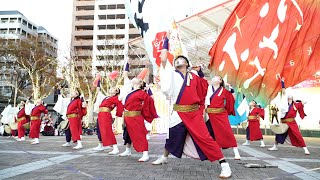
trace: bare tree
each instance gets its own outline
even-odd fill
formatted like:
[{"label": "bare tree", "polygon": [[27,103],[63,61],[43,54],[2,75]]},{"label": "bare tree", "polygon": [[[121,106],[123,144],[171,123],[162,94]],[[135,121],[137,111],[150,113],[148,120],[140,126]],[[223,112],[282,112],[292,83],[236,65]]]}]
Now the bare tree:
[{"label": "bare tree", "polygon": [[11,60],[13,61],[12,65],[13,65],[16,72],[21,80],[21,82],[18,82],[15,86],[21,94],[23,93],[23,89],[30,84],[32,88],[32,95],[34,99],[43,98],[47,97],[52,91],[56,85],[60,80],[57,78],[56,73],[57,61],[52,48],[48,43],[41,43],[37,37],[32,38],[18,39],[15,40],[1,39],[2,45],[0,52],[0,56],[6,59],[6,61]]}]

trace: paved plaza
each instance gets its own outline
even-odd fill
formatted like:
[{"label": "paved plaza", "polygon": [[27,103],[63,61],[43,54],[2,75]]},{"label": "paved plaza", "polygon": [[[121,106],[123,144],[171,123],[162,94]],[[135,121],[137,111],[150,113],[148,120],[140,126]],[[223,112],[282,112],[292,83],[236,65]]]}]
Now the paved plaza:
[{"label": "paved plaza", "polygon": [[[211,163],[207,161],[203,162],[185,157],[181,159],[172,157],[166,165],[155,166],[151,164],[162,153],[165,140],[165,135],[152,135],[149,143],[150,161],[146,163],[139,163],[138,159],[142,156],[134,151],[131,157],[125,157],[111,156],[106,153],[112,150],[109,149],[101,152],[96,152],[91,149],[98,144],[97,136],[84,136],[83,141],[84,149],[80,150],[72,150],[72,147],[61,147],[66,139],[62,136],[41,137],[39,145],[30,145],[29,142],[18,142],[11,138],[0,137],[0,179],[19,179],[24,180],[39,179],[43,180],[48,179],[75,179],[79,180],[92,179],[104,179],[108,180],[123,179],[131,179],[129,180],[141,179],[217,179],[220,172],[220,167],[218,162]],[[237,135],[240,153],[243,158],[239,161],[233,160],[233,154],[232,149],[222,150],[227,158],[233,172],[231,179],[250,179],[254,180],[259,179],[320,179],[320,138],[305,138],[311,154],[310,156],[304,155],[303,149],[299,148],[294,148],[288,145],[279,146],[279,151],[271,152],[266,149],[273,144],[274,136],[265,136],[266,148],[259,148],[260,142],[254,142],[249,146],[241,146],[245,139],[244,135]],[[249,163],[264,165],[273,165],[277,167],[259,168],[249,168],[244,166]],[[118,144],[121,152],[125,149],[121,135],[117,135]]]}]

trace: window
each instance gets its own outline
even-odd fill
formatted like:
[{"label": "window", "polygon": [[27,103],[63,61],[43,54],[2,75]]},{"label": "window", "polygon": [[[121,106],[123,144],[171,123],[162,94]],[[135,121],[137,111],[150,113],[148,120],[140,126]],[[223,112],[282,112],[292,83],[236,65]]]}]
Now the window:
[{"label": "window", "polygon": [[7,29],[0,29],[0,34],[7,34]]},{"label": "window", "polygon": [[116,39],[123,39],[125,36],[126,35],[116,35]]},{"label": "window", "polygon": [[107,25],[107,29],[115,29],[115,25]]},{"label": "window", "polygon": [[116,16],[114,15],[107,15],[107,19],[115,19]]},{"label": "window", "polygon": [[77,26],[75,27],[76,31],[90,30],[93,30],[93,26]]},{"label": "window", "polygon": [[26,26],[27,26],[27,21],[23,19],[22,24]]},{"label": "window", "polygon": [[112,4],[114,5],[108,5],[108,9],[116,9],[116,4]]},{"label": "window", "polygon": [[140,34],[129,34],[129,39],[131,39],[135,38],[140,37]]},{"label": "window", "polygon": [[[124,49],[124,46],[122,45],[98,45],[97,48],[99,50],[111,50],[115,49],[116,50],[120,50]],[[107,39],[106,44],[108,41]]]},{"label": "window", "polygon": [[105,30],[106,29],[106,25],[98,25],[98,30]]},{"label": "window", "polygon": [[93,36],[75,36],[75,40],[77,41],[86,40],[93,40]]},{"label": "window", "polygon": [[25,32],[23,29],[21,34],[24,36],[27,36],[26,30]]},{"label": "window", "polygon": [[16,34],[16,29],[14,28],[10,28],[9,30],[9,34]]},{"label": "window", "polygon": [[98,35],[98,40],[103,40],[112,39],[116,36],[112,35]]},{"label": "window", "polygon": [[94,6],[77,6],[76,9],[76,11],[83,11],[94,10]]},{"label": "window", "polygon": [[117,14],[116,17],[116,19],[125,19],[125,14]]},{"label": "window", "polygon": [[92,50],[93,49],[92,46],[75,46],[75,50],[78,51]]},{"label": "window", "polygon": [[87,16],[76,16],[76,21],[85,20],[94,20],[94,16],[93,15],[89,15]]},{"label": "window", "polygon": [[18,18],[18,23],[21,23],[21,18]]},{"label": "window", "polygon": [[129,24],[129,28],[132,29],[130,28],[134,28],[136,27],[132,24]]},{"label": "window", "polygon": [[98,19],[101,20],[106,20],[106,15],[98,15]]},{"label": "window", "polygon": [[99,5],[99,9],[102,10],[106,10],[106,7],[108,6],[104,5]]},{"label": "window", "polygon": [[123,24],[117,24],[116,27],[116,29],[125,29],[125,25]]},{"label": "window", "polygon": [[7,23],[8,22],[8,18],[2,18],[1,21],[1,23]]},{"label": "window", "polygon": [[14,23],[17,22],[17,18],[10,18],[10,23]]},{"label": "window", "polygon": [[123,4],[117,4],[117,9],[125,9],[125,5]]},{"label": "window", "polygon": [[32,30],[32,26],[33,28],[32,24],[28,23],[28,28]]}]

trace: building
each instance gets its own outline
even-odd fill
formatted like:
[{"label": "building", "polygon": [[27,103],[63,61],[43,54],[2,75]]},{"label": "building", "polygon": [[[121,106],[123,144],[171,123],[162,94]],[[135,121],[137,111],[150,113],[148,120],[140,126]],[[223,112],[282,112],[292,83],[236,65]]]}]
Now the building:
[{"label": "building", "polygon": [[42,26],[38,26],[26,18],[23,14],[18,11],[0,11],[0,38],[9,39],[35,38],[39,37],[39,42],[43,44],[47,42],[49,46],[50,44],[50,51],[51,49],[50,55],[54,57],[58,56],[57,55],[57,46],[58,40],[52,35],[43,27]]},{"label": "building", "polygon": [[[41,44],[46,47],[46,53],[51,57],[57,57],[57,51],[58,45],[57,47],[58,40],[52,35],[43,27],[37,25],[26,18],[21,12],[17,11],[0,11],[0,38],[7,40],[14,40],[14,41],[27,38],[37,38],[39,44]],[[22,71],[24,70],[16,68],[15,62],[15,58],[7,58],[2,56],[0,59],[0,96],[6,97],[10,97],[13,93],[13,89],[14,89],[12,85],[15,80],[15,75],[17,70]]]},{"label": "building", "polygon": [[124,0],[74,0],[72,29],[71,52],[77,58],[76,63],[77,67],[81,67],[81,60],[92,60],[92,66],[99,71],[108,71],[109,66],[119,66],[123,64],[123,60],[130,59],[145,58],[145,52],[135,52],[131,50],[128,44],[129,40],[136,38],[140,36],[139,31],[130,23],[125,9]]}]

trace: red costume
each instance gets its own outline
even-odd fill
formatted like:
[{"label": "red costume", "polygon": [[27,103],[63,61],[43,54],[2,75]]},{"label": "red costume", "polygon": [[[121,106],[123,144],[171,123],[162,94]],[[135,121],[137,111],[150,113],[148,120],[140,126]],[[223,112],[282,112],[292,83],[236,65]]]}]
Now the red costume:
[{"label": "red costume", "polygon": [[264,118],[264,109],[256,107],[254,107],[250,112],[248,118],[249,126],[248,124],[247,131],[247,140],[253,141],[258,140],[262,140],[263,138],[262,133],[260,127],[260,116],[263,120]]},{"label": "red costume", "polygon": [[28,122],[26,112],[25,114],[25,109],[24,107],[18,112],[16,121],[18,122],[18,138],[24,137],[25,135],[25,129],[23,125]]},{"label": "red costume", "polygon": [[[133,144],[133,146],[137,152],[149,151],[148,150],[148,143],[146,138],[146,134],[148,133],[144,124],[144,120],[145,120],[151,123],[153,119],[158,117],[154,104],[154,103],[153,99],[144,91],[139,89],[133,91],[127,95],[124,106],[125,110],[130,112],[124,112],[124,119],[128,132]],[[140,112],[140,115],[128,115],[127,117],[126,113],[130,113],[131,112]]]},{"label": "red costume", "polygon": [[[179,72],[184,80],[184,82],[179,95],[177,99],[176,104],[181,105],[199,105],[200,108],[198,110],[189,112],[181,112],[177,111],[177,112],[188,132],[191,135],[192,139],[199,148],[198,151],[201,160],[205,160],[204,159],[201,154],[203,154],[208,160],[213,161],[222,159],[224,157],[222,153],[219,145],[213,139],[210,135],[204,121],[203,114],[203,110],[208,86],[207,81],[203,79],[192,73],[189,73],[185,76],[192,76],[189,86],[187,83],[189,77],[185,77]],[[170,145],[166,144],[166,148],[171,154],[170,150]],[[169,129],[169,140],[171,137]]]},{"label": "red costume", "polygon": [[[229,91],[222,87],[221,87],[216,90],[213,89],[213,85],[212,87],[211,85],[213,93],[211,97],[210,98],[210,104],[207,108],[207,112],[209,116],[209,120],[213,130],[214,138],[221,148],[224,148],[237,147],[237,143],[232,130],[231,127],[228,117],[228,115],[235,115],[234,106],[235,101],[233,96]],[[211,109],[211,114],[210,112]]]},{"label": "red costume", "polygon": [[44,105],[40,104],[40,105],[34,107],[31,112],[30,117],[31,122],[30,131],[29,137],[32,138],[39,138],[40,129],[41,121],[40,119],[41,113],[47,114],[48,112],[48,111]]},{"label": "red costume", "polygon": [[70,128],[72,139],[75,142],[79,140],[81,140],[79,131],[81,126],[81,121],[83,116],[82,107],[82,102],[80,98],[74,98],[69,104],[67,108],[67,117],[69,121]]},{"label": "red costume", "polygon": [[[301,134],[297,124],[294,118],[295,118],[298,111],[301,118],[302,120],[306,115],[304,111],[304,107],[302,103],[300,102],[295,102],[289,106],[289,109],[285,116],[281,121],[283,122],[281,123],[286,123],[289,127],[287,131],[287,133],[283,134],[276,135],[276,141],[282,144],[283,144],[287,136],[288,135],[292,145],[298,147],[306,147],[306,145]],[[281,138],[281,136],[286,136],[283,138]],[[283,141],[280,140],[283,139]]]},{"label": "red costume", "polygon": [[122,103],[118,100],[118,96],[114,96],[110,97],[106,97],[101,103],[99,107],[98,120],[101,137],[103,145],[104,146],[108,146],[112,145],[117,144],[112,128],[113,119],[112,118],[111,111],[116,107],[117,109],[116,116],[121,117],[123,112],[123,107]]},{"label": "red costume", "polygon": [[79,124],[79,135],[82,135],[82,131],[83,133],[82,128],[82,121],[84,116],[86,116],[87,112],[87,108],[85,107],[84,109],[82,106],[81,111],[81,116],[80,120],[81,120]]}]

